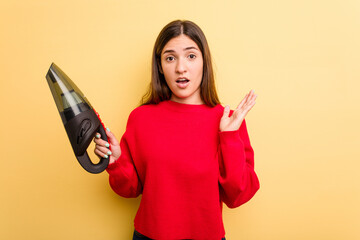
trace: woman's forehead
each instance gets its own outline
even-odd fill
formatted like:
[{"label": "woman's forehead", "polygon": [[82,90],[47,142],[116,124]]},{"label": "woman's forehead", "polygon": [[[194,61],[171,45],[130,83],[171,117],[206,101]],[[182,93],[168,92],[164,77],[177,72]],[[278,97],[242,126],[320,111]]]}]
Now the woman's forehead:
[{"label": "woman's forehead", "polygon": [[198,45],[191,39],[187,36],[183,34],[173,38],[167,42],[162,51],[162,55],[163,54],[170,52],[178,52],[192,50],[196,50],[200,51]]}]

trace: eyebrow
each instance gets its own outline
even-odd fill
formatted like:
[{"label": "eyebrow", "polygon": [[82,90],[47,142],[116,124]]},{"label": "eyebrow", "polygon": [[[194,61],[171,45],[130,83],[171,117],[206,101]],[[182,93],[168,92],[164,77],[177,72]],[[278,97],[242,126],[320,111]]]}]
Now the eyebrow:
[{"label": "eyebrow", "polygon": [[[186,51],[189,50],[194,49],[199,51],[199,49],[193,46],[189,46],[191,47],[187,47],[182,50]],[[169,50],[165,50],[163,53],[163,54],[170,53],[176,52],[174,50],[170,49]]]}]

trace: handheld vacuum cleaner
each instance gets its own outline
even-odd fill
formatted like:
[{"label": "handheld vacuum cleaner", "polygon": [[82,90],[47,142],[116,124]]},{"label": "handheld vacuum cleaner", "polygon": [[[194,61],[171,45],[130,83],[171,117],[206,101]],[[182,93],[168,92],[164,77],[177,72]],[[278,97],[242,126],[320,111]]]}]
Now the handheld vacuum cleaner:
[{"label": "handheld vacuum cleaner", "polygon": [[81,166],[87,171],[91,173],[100,173],[106,169],[109,163],[109,158],[101,158],[99,162],[95,164],[91,161],[86,151],[93,138],[95,137],[96,131],[100,133],[103,140],[108,141],[103,124],[99,117],[99,115],[94,109],[81,91],[61,69],[56,65],[53,62],[47,73],[46,78],[60,115],[67,134],[77,159]]}]

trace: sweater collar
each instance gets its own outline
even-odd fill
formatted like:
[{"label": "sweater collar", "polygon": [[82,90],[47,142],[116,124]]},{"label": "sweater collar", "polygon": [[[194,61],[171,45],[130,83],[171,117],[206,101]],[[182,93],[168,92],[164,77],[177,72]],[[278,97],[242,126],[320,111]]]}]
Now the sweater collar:
[{"label": "sweater collar", "polygon": [[211,107],[210,107],[205,104],[186,104],[177,102],[170,100],[166,100],[160,103],[166,107],[167,108],[175,111],[184,112],[199,112],[211,109]]}]

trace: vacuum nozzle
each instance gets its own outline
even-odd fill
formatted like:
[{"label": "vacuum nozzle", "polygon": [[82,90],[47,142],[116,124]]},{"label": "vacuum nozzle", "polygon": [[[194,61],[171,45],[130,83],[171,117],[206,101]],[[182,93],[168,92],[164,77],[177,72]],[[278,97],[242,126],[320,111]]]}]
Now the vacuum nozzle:
[{"label": "vacuum nozzle", "polygon": [[90,159],[86,151],[96,132],[100,133],[103,140],[108,141],[103,125],[98,115],[84,95],[74,83],[56,64],[52,63],[47,73],[46,78],[61,118],[74,152],[79,162],[84,169],[91,173],[99,173],[105,170],[109,162],[109,158],[102,158],[98,164],[93,164]]}]

